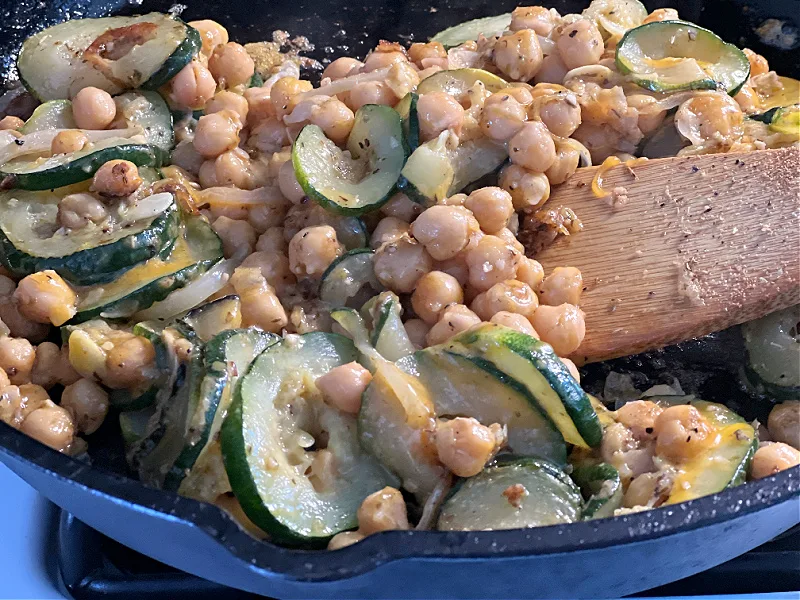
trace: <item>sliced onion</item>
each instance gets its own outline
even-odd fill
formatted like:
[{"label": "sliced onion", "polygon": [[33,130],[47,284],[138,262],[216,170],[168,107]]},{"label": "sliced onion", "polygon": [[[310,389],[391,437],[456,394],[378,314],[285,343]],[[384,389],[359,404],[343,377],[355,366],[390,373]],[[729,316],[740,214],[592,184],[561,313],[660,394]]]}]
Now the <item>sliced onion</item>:
[{"label": "sliced onion", "polygon": [[593,0],[587,9],[583,11],[582,15],[595,21],[598,26],[612,36],[620,39],[627,30],[641,25],[647,16],[647,9],[637,0]]},{"label": "sliced onion", "polygon": [[210,187],[195,193],[195,199],[199,206],[207,204],[215,206],[254,206],[267,204],[271,204],[277,202],[283,203],[285,200],[278,187],[262,187],[251,190],[246,190],[230,187]]},{"label": "sliced onion", "polygon": [[[62,129],[52,129],[33,132],[6,142],[0,146],[0,165],[9,161],[30,154],[49,154],[50,152],[53,138],[62,131],[70,131]],[[143,134],[143,130],[139,127],[114,130],[80,130],[88,139],[90,143],[117,137],[126,139]]]},{"label": "sliced onion", "polygon": [[268,90],[281,78],[289,77],[300,78],[300,69],[298,65],[291,61],[285,61],[280,65],[279,70],[266,79],[261,87]]},{"label": "sliced onion", "polygon": [[453,483],[453,477],[452,473],[448,472],[445,476],[437,482],[436,486],[426,500],[421,517],[415,528],[417,530],[428,530],[433,528],[440,508],[452,487]]},{"label": "sliced onion", "polygon": [[120,218],[127,223],[132,223],[137,221],[154,217],[166,211],[174,202],[172,193],[166,192],[161,192],[143,198],[139,200],[133,205],[126,207],[121,206],[119,213]]},{"label": "sliced onion", "polygon": [[332,82],[324,86],[301,93],[298,97],[301,101],[317,95],[321,95],[332,96],[349,91],[358,84],[373,81],[381,81],[385,80],[391,67],[387,67],[367,73],[361,73],[343,78]]},{"label": "sliced onion", "polygon": [[598,80],[596,79],[606,80],[610,82],[620,77],[618,73],[607,67],[602,65],[589,65],[578,67],[567,72],[563,79],[563,86],[569,87],[568,82],[574,78],[583,82],[587,80]]}]

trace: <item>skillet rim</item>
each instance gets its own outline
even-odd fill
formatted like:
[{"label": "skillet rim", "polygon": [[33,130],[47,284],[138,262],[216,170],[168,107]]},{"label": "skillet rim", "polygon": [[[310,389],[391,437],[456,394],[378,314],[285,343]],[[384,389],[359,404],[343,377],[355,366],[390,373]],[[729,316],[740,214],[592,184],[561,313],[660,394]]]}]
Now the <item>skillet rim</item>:
[{"label": "skillet rim", "polygon": [[49,476],[79,487],[83,493],[100,494],[106,499],[124,502],[130,509],[199,529],[247,567],[280,575],[299,582],[331,582],[363,575],[388,562],[406,559],[455,560],[517,557],[572,552],[646,541],[693,530],[766,509],[800,496],[800,465],[775,475],[683,503],[612,518],[527,529],[476,532],[390,531],[370,536],[360,543],[335,551],[304,550],[288,548],[253,538],[242,530],[230,516],[216,506],[164,491],[146,487],[137,480],[80,461],[56,451],[0,421],[0,462],[7,456],[19,460]]}]

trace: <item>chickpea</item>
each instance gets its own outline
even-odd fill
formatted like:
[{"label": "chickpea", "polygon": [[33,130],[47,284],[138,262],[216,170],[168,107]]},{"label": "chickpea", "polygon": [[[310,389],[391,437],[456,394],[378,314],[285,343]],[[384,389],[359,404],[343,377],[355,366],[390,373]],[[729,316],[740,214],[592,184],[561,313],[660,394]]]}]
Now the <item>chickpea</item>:
[{"label": "chickpea", "polygon": [[35,322],[28,319],[21,314],[17,305],[6,295],[5,302],[0,302],[0,318],[10,331],[10,335],[16,337],[25,338],[34,343],[38,343],[46,339],[50,330],[50,325]]},{"label": "chickpea", "polygon": [[192,110],[202,108],[214,95],[216,91],[216,83],[210,71],[197,60],[192,60],[169,81],[169,98],[177,107]]},{"label": "chickpea", "polygon": [[392,196],[386,204],[381,208],[381,212],[386,215],[394,217],[409,223],[413,221],[423,210],[421,205],[412,201],[403,192],[398,192]]},{"label": "chickpea", "polygon": [[531,29],[524,29],[501,36],[495,44],[493,52],[493,60],[498,69],[512,80],[526,82],[534,78],[541,66],[543,58],[542,50],[535,32]]},{"label": "chickpea", "polygon": [[410,526],[408,521],[406,505],[402,495],[396,488],[386,487],[366,497],[357,512],[359,531],[365,535],[370,535],[377,532],[389,530],[409,530]]},{"label": "chickpea", "polygon": [[74,97],[72,103],[73,116],[76,124],[80,129],[101,130],[107,128],[114,120],[117,110],[115,102],[109,93],[96,87],[87,87],[81,89]]},{"label": "chickpea", "polygon": [[538,307],[532,318],[532,323],[535,329],[540,335],[542,340],[551,345],[558,356],[568,356],[578,349],[585,336],[585,320],[584,313],[577,306],[566,303],[558,306],[552,306],[542,305]]},{"label": "chickpea", "polygon": [[315,110],[312,112],[311,123],[320,127],[328,138],[338,145],[344,145],[347,141],[354,123],[354,113],[346,104],[336,98],[329,98],[317,106]]},{"label": "chickpea", "polygon": [[[49,389],[58,383],[68,385],[75,382],[79,377],[70,364],[67,355],[55,344],[51,342],[42,342],[37,347],[31,375],[31,382],[44,388]],[[0,381],[0,389],[2,389],[2,381]]]},{"label": "chickpea", "polygon": [[379,221],[372,234],[370,240],[370,247],[375,250],[385,243],[394,242],[409,234],[410,226],[407,222],[401,220],[394,217],[385,217]]},{"label": "chickpea", "polygon": [[202,42],[202,51],[206,56],[210,56],[215,48],[220,45],[228,43],[229,37],[227,30],[220,24],[215,21],[206,19],[206,20],[189,21],[188,25],[199,31]]},{"label": "chickpea", "polygon": [[270,97],[274,111],[277,117],[281,119],[292,112],[297,104],[300,100],[300,95],[304,92],[309,91],[314,88],[309,81],[300,80],[293,77],[284,77],[276,81],[270,92]]},{"label": "chickpea", "polygon": [[293,162],[290,160],[284,163],[280,168],[278,178],[278,184],[281,192],[291,203],[296,205],[301,203],[305,197],[305,193],[303,189],[300,185],[296,177]]},{"label": "chickpea", "polygon": [[253,58],[249,56],[244,46],[234,42],[229,42],[216,46],[209,58],[208,63],[209,70],[214,78],[221,86],[229,88],[248,83],[255,72],[255,64]]},{"label": "chickpea", "polygon": [[550,34],[555,24],[554,17],[550,10],[542,6],[520,6],[513,10],[511,23],[509,27],[511,31],[517,31],[525,29],[533,30],[537,34],[546,37]]},{"label": "chickpea", "polygon": [[[248,211],[248,221],[254,229],[256,233],[260,235],[269,230],[274,228],[283,223],[286,216],[288,203],[280,197],[273,202],[269,202],[250,207]],[[287,250],[284,246],[283,251]]]},{"label": "chickpea", "polygon": [[433,260],[423,245],[409,237],[404,237],[394,242],[386,243],[375,252],[373,263],[374,273],[381,284],[398,293],[411,293],[422,276],[432,270]]},{"label": "chickpea", "polygon": [[679,20],[679,16],[677,10],[670,8],[660,8],[653,11],[644,19],[643,24],[669,20]]},{"label": "chickpea", "polygon": [[486,136],[499,141],[507,141],[521,128],[527,117],[525,109],[510,93],[498,93],[490,96],[486,99],[480,119],[480,123],[482,130]]},{"label": "chickpea", "polygon": [[61,406],[70,412],[79,431],[86,434],[92,434],[98,429],[104,420],[109,410],[109,395],[100,385],[88,379],[82,378],[68,386],[62,391]]},{"label": "chickpea", "polygon": [[67,194],[59,201],[58,206],[57,220],[60,226],[69,229],[79,229],[91,223],[100,223],[108,218],[108,213],[103,203],[96,199],[93,195],[86,193]]},{"label": "chickpea", "polygon": [[456,206],[435,205],[424,211],[411,225],[412,235],[425,246],[425,248],[435,260],[446,260],[455,256],[467,246],[473,233],[479,230],[479,224],[468,209]]},{"label": "chickpea", "polygon": [[408,58],[412,61],[421,69],[426,68],[430,63],[441,64],[444,58],[444,68],[446,68],[447,53],[443,45],[438,42],[429,42],[427,43],[413,43],[408,50]]},{"label": "chickpea", "polygon": [[323,398],[327,403],[343,412],[351,414],[356,414],[360,411],[362,395],[372,379],[371,373],[357,362],[352,362],[347,364],[336,367],[316,380],[315,384],[322,394]]},{"label": "chickpea", "polygon": [[748,114],[753,114],[759,112],[761,108],[761,102],[760,98],[751,85],[745,83],[733,98],[739,105],[742,111]]},{"label": "chickpea", "polygon": [[26,417],[20,428],[22,432],[50,447],[62,452],[68,449],[73,440],[75,432],[74,424],[70,413],[56,404],[44,406],[33,411]]},{"label": "chickpea", "polygon": [[370,53],[367,57],[360,72],[366,73],[389,67],[399,62],[407,62],[408,59],[405,53],[400,51],[383,51],[377,50]]},{"label": "chickpea", "polygon": [[263,87],[252,87],[244,90],[243,96],[248,105],[247,114],[247,123],[252,129],[261,122],[269,118],[275,118],[276,114],[270,98],[271,90]]},{"label": "chickpea", "polygon": [[[191,180],[198,176],[201,168],[205,160],[196,150],[191,140],[187,139],[178,143],[173,150],[170,158],[171,166],[180,168],[185,172],[184,176]],[[213,187],[213,185],[202,186],[205,187]]]},{"label": "chickpea", "polygon": [[522,83],[515,83],[501,90],[498,93],[511,95],[515,99],[524,107],[528,107],[533,101],[533,96],[531,92],[531,88],[528,84]]},{"label": "chickpea", "polygon": [[795,400],[777,404],[771,411],[768,418],[767,427],[772,440],[785,443],[800,449],[800,401]]},{"label": "chickpea", "polygon": [[443,272],[454,277],[463,288],[467,284],[469,277],[469,269],[465,259],[465,253],[462,253],[452,258],[445,261],[437,261],[435,265],[435,270]]},{"label": "chickpea", "polygon": [[544,278],[544,270],[540,263],[534,259],[523,256],[520,260],[517,270],[517,280],[524,282],[534,290],[539,289],[539,286]]},{"label": "chickpea", "polygon": [[132,194],[142,183],[142,179],[139,174],[137,166],[132,162],[125,160],[112,160],[105,163],[95,172],[92,183],[91,189],[101,195],[108,197],[122,197]]},{"label": "chickpea", "polygon": [[573,92],[563,92],[546,96],[537,102],[537,116],[552,134],[567,138],[576,130],[581,123],[581,109],[576,96]]},{"label": "chickpea", "polygon": [[421,319],[410,319],[404,323],[404,327],[410,340],[416,349],[423,349],[426,345],[426,337],[431,327]]},{"label": "chickpea", "polygon": [[657,101],[654,97],[644,94],[631,94],[627,96],[628,106],[637,110],[638,114],[637,124],[642,133],[646,135],[653,133],[661,126],[667,114],[667,110],[653,110],[653,107]]},{"label": "chickpea", "polygon": [[494,431],[473,418],[458,417],[447,421],[441,421],[437,423],[435,436],[436,448],[439,459],[449,470],[459,477],[470,477],[478,474],[493,455],[497,447],[497,442]]},{"label": "chickpea", "polygon": [[490,322],[510,328],[538,339],[538,335],[531,323],[524,315],[513,312],[505,311],[498,311],[491,317]]},{"label": "chickpea", "polygon": [[463,304],[453,304],[446,307],[439,319],[429,331],[426,337],[427,346],[437,345],[445,342],[454,336],[473,327],[481,323],[481,319],[471,310]]},{"label": "chickpea", "polygon": [[552,84],[562,84],[568,70],[557,52],[552,54],[544,56],[541,66],[534,79],[535,84],[545,83]]},{"label": "chickpea", "polygon": [[344,531],[333,536],[329,542],[327,548],[329,551],[341,549],[354,544],[364,539],[366,536],[358,531]]},{"label": "chickpea", "polygon": [[523,254],[525,251],[524,245],[520,242],[510,229],[504,228],[493,234],[505,241],[506,245],[511,248]]},{"label": "chickpea", "polygon": [[656,438],[656,453],[674,462],[684,462],[696,455],[707,446],[713,431],[707,420],[695,407],[688,405],[670,406],[657,416],[654,423],[654,431]]},{"label": "chickpea", "polygon": [[288,244],[285,239],[284,235],[284,231],[282,227],[275,226],[269,228],[259,236],[256,246],[256,251],[268,254],[282,253],[284,254],[288,252]]},{"label": "chickpea", "polygon": [[515,164],[509,164],[501,170],[498,183],[504,189],[510,193],[515,210],[529,212],[544,203],[550,196],[550,184],[548,179],[543,173],[535,173]]},{"label": "chickpea", "polygon": [[526,122],[509,141],[509,156],[512,162],[534,172],[544,172],[552,165],[556,158],[556,151],[554,142],[547,128],[541,121]]},{"label": "chickpea", "polygon": [[288,257],[281,252],[269,252],[258,251],[251,254],[241,263],[241,267],[246,268],[258,268],[268,284],[274,288],[278,294],[283,293],[287,287],[296,283],[296,277],[291,271]]},{"label": "chickpea", "polygon": [[206,115],[226,110],[232,111],[237,114],[242,122],[246,123],[249,110],[249,105],[247,99],[242,95],[227,90],[223,90],[215,94],[203,110]]},{"label": "chickpea", "polygon": [[68,130],[61,131],[55,135],[51,143],[51,154],[66,154],[82,150],[89,142],[88,138],[84,132],[79,130]]},{"label": "chickpea", "polygon": [[750,473],[751,478],[756,479],[767,477],[800,464],[800,451],[787,444],[780,442],[766,443],[760,446],[753,457]]},{"label": "chickpea", "polygon": [[356,59],[348,57],[340,57],[329,64],[324,70],[322,74],[323,79],[328,78],[332,80],[342,79],[343,78],[357,73],[363,68],[364,63]]},{"label": "chickpea", "polygon": [[278,333],[288,324],[288,318],[284,309],[271,287],[258,269],[240,267],[235,270],[230,282],[241,302],[242,326],[257,326],[269,332]]},{"label": "chickpea", "polygon": [[478,292],[487,290],[498,283],[515,278],[517,267],[522,256],[516,249],[508,247],[503,239],[491,235],[486,235],[467,253],[466,260],[469,270],[469,284]]},{"label": "chickpea", "polygon": [[274,118],[269,118],[262,121],[251,131],[247,141],[249,147],[254,148],[265,154],[272,154],[280,151],[289,141],[288,129],[282,122]]},{"label": "chickpea", "polygon": [[240,140],[239,134],[243,126],[238,114],[228,109],[202,116],[198,121],[193,142],[195,148],[204,158],[213,158],[236,147]]},{"label": "chickpea", "polygon": [[440,271],[431,271],[420,278],[412,294],[411,301],[415,312],[421,319],[429,325],[436,324],[445,308],[450,305],[463,303],[463,291],[459,283],[454,277]]},{"label": "chickpea", "polygon": [[106,356],[105,364],[107,372],[104,382],[107,386],[113,389],[134,389],[149,379],[148,372],[153,366],[155,359],[155,350],[151,342],[145,338],[138,336],[133,336],[116,345],[110,350]]},{"label": "chickpea", "polygon": [[[27,416],[36,409],[52,404],[46,390],[39,385],[27,384],[18,385],[7,384],[0,389],[0,420],[18,429]],[[7,375],[4,379],[8,381]]]},{"label": "chickpea", "polygon": [[48,270],[28,275],[20,281],[13,296],[14,300],[23,316],[33,321],[41,323],[50,323],[56,326],[60,326],[76,314],[77,295],[69,286],[55,271]]},{"label": "chickpea", "polygon": [[456,134],[460,134],[464,119],[464,109],[453,96],[444,92],[433,92],[420,95],[417,106],[421,138],[424,142],[435,138],[444,131],[449,130]]},{"label": "chickpea", "polygon": [[605,428],[600,448],[600,453],[603,461],[613,465],[618,469],[625,484],[635,477],[653,470],[653,464],[652,445],[640,448],[632,434],[625,426],[619,423],[613,423]]},{"label": "chickpea", "polygon": [[485,187],[474,191],[470,194],[465,203],[465,207],[472,212],[484,233],[495,234],[507,226],[514,211],[512,198],[508,192],[498,187]]},{"label": "chickpea", "polygon": [[205,184],[213,182],[213,186],[205,186],[203,187],[230,186],[242,189],[249,190],[255,188],[254,175],[251,169],[251,160],[246,151],[238,147],[221,154],[214,159],[206,162],[213,164],[213,175],[209,176],[210,169],[201,167],[201,181]]},{"label": "chickpea", "polygon": [[356,84],[350,91],[346,102],[352,111],[356,111],[363,106],[367,104],[393,105],[399,100],[390,87],[384,82],[376,81],[369,81]]},{"label": "chickpea", "polygon": [[636,506],[649,506],[657,497],[656,490],[658,482],[661,477],[658,473],[642,473],[633,479],[625,493],[623,499],[623,507],[632,508]]},{"label": "chickpea", "polygon": [[638,400],[625,403],[620,409],[616,411],[616,421],[626,426],[637,440],[644,441],[654,440],[656,436],[655,431],[655,419],[664,411],[660,406],[651,401],[643,400]]},{"label": "chickpea", "polygon": [[580,270],[574,267],[556,267],[543,281],[538,290],[539,300],[544,304],[551,306],[557,306],[561,304],[566,303],[577,305],[579,301],[583,288],[583,280]]},{"label": "chickpea", "polygon": [[470,307],[483,321],[489,321],[495,313],[503,311],[520,314],[531,319],[538,306],[538,300],[533,290],[526,283],[511,279],[495,284],[486,291],[479,294],[472,301]]},{"label": "chickpea", "polygon": [[578,67],[595,64],[599,61],[604,51],[604,44],[603,39],[594,21],[587,19],[580,19],[563,27],[556,42],[557,50],[562,61],[568,69],[574,69]]},{"label": "chickpea", "polygon": [[744,48],[743,51],[747,58],[750,64],[750,77],[764,74],[769,72],[770,68],[766,58],[748,48]]},{"label": "chickpea", "polygon": [[701,144],[710,140],[721,142],[734,140],[741,136],[744,116],[738,103],[724,92],[720,92],[692,98],[681,104],[675,115],[675,123],[679,133],[693,144]]},{"label": "chickpea", "polygon": [[330,225],[308,227],[301,230],[294,236],[289,244],[289,259],[292,272],[299,277],[317,278],[321,276],[331,263],[344,252],[343,246],[339,243],[335,230]]},{"label": "chickpea", "polygon": [[257,236],[253,228],[247,221],[234,219],[224,216],[220,216],[212,222],[212,227],[222,241],[224,254],[227,259],[235,255],[244,256],[250,254],[253,250],[256,242]]},{"label": "chickpea", "polygon": [[574,174],[578,167],[580,160],[580,154],[577,148],[567,143],[563,140],[560,140],[555,143],[556,149],[556,158],[552,165],[545,171],[545,175],[551,185],[559,184],[565,181]]},{"label": "chickpea", "polygon": [[0,120],[0,130],[8,130],[12,131],[20,129],[24,125],[24,121],[20,118],[12,115],[7,115]]}]

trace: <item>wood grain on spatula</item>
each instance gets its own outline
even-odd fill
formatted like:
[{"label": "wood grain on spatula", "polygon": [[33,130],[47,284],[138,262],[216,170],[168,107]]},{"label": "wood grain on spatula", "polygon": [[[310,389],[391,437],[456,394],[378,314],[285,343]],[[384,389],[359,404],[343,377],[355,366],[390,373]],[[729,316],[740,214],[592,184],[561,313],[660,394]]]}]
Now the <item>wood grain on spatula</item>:
[{"label": "wood grain on spatula", "polygon": [[800,148],[787,148],[753,152],[655,159],[631,168],[620,165],[604,173],[603,190],[625,187],[628,201],[616,202],[593,196],[590,185],[598,167],[581,169],[565,183],[554,188],[546,207],[566,206],[574,209],[586,229],[569,237],[561,237],[534,256],[548,271],[557,266],[576,266],[582,271],[585,289],[580,304],[586,315],[586,338],[573,357],[578,362],[592,362],[636,353],[706,334],[800,303]]}]

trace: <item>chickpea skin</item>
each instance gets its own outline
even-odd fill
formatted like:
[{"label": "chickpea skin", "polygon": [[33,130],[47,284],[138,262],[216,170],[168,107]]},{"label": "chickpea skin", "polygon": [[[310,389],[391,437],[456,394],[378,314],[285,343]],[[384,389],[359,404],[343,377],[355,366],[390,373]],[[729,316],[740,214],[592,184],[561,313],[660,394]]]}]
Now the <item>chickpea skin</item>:
[{"label": "chickpea skin", "polygon": [[515,278],[516,272],[521,256],[517,250],[508,246],[503,239],[490,235],[486,235],[478,241],[475,247],[467,252],[466,259],[469,270],[469,284],[478,292],[487,290],[498,283]]},{"label": "chickpea skin", "polygon": [[532,323],[542,340],[552,346],[558,356],[568,356],[578,349],[585,336],[585,318],[583,312],[577,306],[566,303],[558,306],[550,306],[542,305],[538,307],[533,316]]},{"label": "chickpea skin", "polygon": [[213,96],[204,109],[204,114],[211,114],[225,110],[229,110],[237,114],[243,123],[247,122],[247,118],[249,110],[249,106],[248,102],[244,96],[227,90],[222,90]]},{"label": "chickpea skin", "polygon": [[288,323],[288,318],[284,309],[272,288],[258,269],[240,267],[235,270],[230,282],[241,302],[242,322],[242,327],[257,326],[271,333],[279,333]]},{"label": "chickpea skin", "polygon": [[473,327],[481,323],[481,319],[471,310],[463,304],[453,304],[445,308],[436,324],[430,329],[426,337],[427,346],[437,345],[445,342],[454,336]]},{"label": "chickpea skin", "polygon": [[554,142],[546,126],[540,121],[526,122],[509,141],[509,156],[512,162],[534,172],[544,172],[552,165],[556,158],[556,151]]},{"label": "chickpea skin", "polygon": [[439,319],[446,306],[463,303],[463,291],[457,280],[452,276],[440,271],[431,271],[420,278],[411,297],[412,305],[416,314],[425,322],[430,325],[434,325]]},{"label": "chickpea skin", "polygon": [[194,28],[200,33],[202,44],[202,53],[207,56],[211,56],[215,48],[220,45],[228,43],[229,35],[225,27],[213,20],[207,19],[203,20],[190,21],[188,25]]},{"label": "chickpea skin", "polygon": [[531,29],[523,29],[513,33],[501,36],[495,45],[493,52],[493,60],[498,69],[512,80],[527,82],[534,78],[541,66],[543,58],[542,50],[535,32]]},{"label": "chickpea skin", "polygon": [[595,23],[588,19],[580,19],[563,27],[556,42],[556,46],[561,59],[568,69],[574,69],[578,67],[595,64],[599,61],[604,51],[603,39]]},{"label": "chickpea skin", "polygon": [[56,326],[60,326],[76,314],[77,296],[70,286],[54,271],[48,270],[28,275],[20,281],[14,293],[13,297],[22,315],[30,320],[41,323],[50,323]]},{"label": "chickpea skin", "polygon": [[133,336],[114,346],[107,354],[105,363],[107,375],[103,382],[112,389],[132,389],[137,387],[148,379],[147,372],[155,362],[155,350],[151,342],[145,338],[138,336]]},{"label": "chickpea skin", "polygon": [[564,303],[578,305],[583,289],[583,280],[580,270],[574,267],[556,267],[543,281],[538,290],[539,299],[541,303],[551,306],[557,306]]},{"label": "chickpea skin", "polygon": [[750,473],[751,478],[756,479],[767,477],[800,464],[800,451],[787,444],[780,442],[766,443],[760,446],[753,457]]},{"label": "chickpea skin", "polygon": [[670,406],[657,416],[654,423],[654,431],[656,438],[656,454],[674,462],[684,462],[695,456],[706,447],[712,432],[712,428],[706,419],[695,407],[688,405]]},{"label": "chickpea skin", "polygon": [[24,121],[20,118],[12,115],[8,115],[0,119],[0,130],[7,131],[15,131],[19,129],[24,125]]},{"label": "chickpea skin", "polygon": [[299,231],[292,239],[289,244],[288,252],[291,271],[298,277],[316,278],[320,277],[332,262],[344,252],[343,246],[339,243],[335,230],[330,225],[308,227]]},{"label": "chickpea skin", "polygon": [[79,229],[91,223],[99,223],[108,218],[108,213],[105,205],[92,195],[87,193],[77,193],[65,195],[58,204],[57,220],[60,226],[69,229]]},{"label": "chickpea skin", "polygon": [[193,142],[195,148],[204,158],[213,158],[236,147],[240,142],[239,134],[243,126],[239,114],[226,109],[218,112],[202,116],[198,121]]},{"label": "chickpea skin", "polygon": [[408,235],[410,231],[410,224],[394,217],[385,217],[378,222],[374,230],[370,239],[370,248],[377,249],[385,243],[395,242],[404,236]]},{"label": "chickpea skin", "polygon": [[444,131],[449,130],[459,136],[464,120],[464,109],[453,96],[444,92],[431,92],[420,96],[418,101],[417,108],[420,130],[422,141],[427,141],[435,138]]},{"label": "chickpea skin", "polygon": [[214,95],[216,91],[216,83],[211,73],[206,67],[196,60],[192,60],[169,81],[169,98],[177,107],[192,110],[202,108]]},{"label": "chickpea skin", "polygon": [[361,406],[361,396],[372,379],[371,373],[357,362],[353,362],[336,367],[316,380],[315,384],[322,394],[325,401],[332,406],[348,414],[357,414]]},{"label": "chickpea skin", "polygon": [[421,349],[426,347],[426,337],[430,329],[429,325],[420,319],[410,319],[404,323],[404,327],[410,340],[416,349]]},{"label": "chickpea skin", "polygon": [[227,42],[216,47],[209,58],[208,65],[210,71],[215,80],[224,87],[230,88],[249,82],[255,71],[255,63],[242,45],[234,42]]},{"label": "chickpea skin", "polygon": [[62,452],[68,449],[74,438],[75,428],[72,418],[68,411],[59,406],[54,404],[38,408],[30,413],[20,426],[20,431],[54,449]]},{"label": "chickpea skin", "polygon": [[498,311],[491,317],[490,322],[510,328],[538,339],[538,334],[533,327],[531,323],[524,315],[507,311]]},{"label": "chickpea skin", "polygon": [[109,395],[100,385],[88,379],[82,378],[63,389],[60,405],[71,413],[75,424],[80,432],[88,435],[94,433],[104,421],[109,409]]},{"label": "chickpea skin", "polygon": [[83,149],[89,141],[85,133],[79,130],[64,130],[55,135],[51,143],[51,154],[66,154],[79,151]]},{"label": "chickpea skin", "polygon": [[357,73],[363,68],[364,63],[356,59],[348,57],[340,57],[329,64],[324,70],[322,74],[323,79],[328,78],[332,80],[337,80]]},{"label": "chickpea skin", "polygon": [[410,526],[408,521],[406,504],[401,493],[396,488],[386,487],[366,497],[357,512],[360,533],[367,535],[388,530],[409,530]]},{"label": "chickpea skin", "polygon": [[451,471],[459,477],[470,477],[478,474],[493,455],[497,447],[497,441],[495,433],[491,428],[483,425],[474,418],[458,417],[447,421],[441,421],[437,422],[435,438],[437,453],[440,461]]},{"label": "chickpea skin", "polygon": [[504,141],[509,140],[521,128],[527,117],[526,110],[510,93],[497,93],[486,99],[480,119],[480,125],[485,135],[493,140]]},{"label": "chickpea skin", "polygon": [[515,211],[531,212],[546,201],[550,194],[550,183],[547,177],[542,173],[535,173],[515,164],[509,164],[501,170],[498,182],[501,187],[510,193]]},{"label": "chickpea skin", "polygon": [[512,19],[509,28],[512,31],[517,31],[525,29],[530,29],[540,36],[547,37],[553,29],[555,22],[552,14],[550,10],[542,6],[519,6],[512,11]]},{"label": "chickpea skin", "polygon": [[389,289],[398,293],[411,293],[422,276],[433,269],[433,260],[423,245],[419,243],[411,237],[405,236],[396,241],[385,244],[376,251],[373,261],[374,272],[380,283]]},{"label": "chickpea skin", "polygon": [[538,306],[538,300],[533,290],[526,283],[511,279],[496,284],[484,292],[477,295],[469,306],[483,321],[489,321],[495,313],[505,311],[520,314],[529,319],[532,318]]},{"label": "chickpea skin", "polygon": [[786,443],[796,448],[800,449],[800,401],[794,400],[778,404],[772,409],[769,415],[767,425],[770,436],[774,441]]},{"label": "chickpea skin", "polygon": [[101,195],[108,197],[120,197],[127,196],[134,192],[142,183],[142,179],[138,171],[138,167],[132,162],[125,160],[112,160],[103,164],[95,173],[93,179],[91,189]]},{"label": "chickpea skin", "polygon": [[0,368],[4,370],[12,384],[17,385],[21,385],[30,382],[30,378],[35,360],[35,349],[27,339],[21,338],[4,337],[0,337]]},{"label": "chickpea skin", "polygon": [[107,128],[114,120],[117,110],[115,102],[109,93],[96,87],[87,87],[80,90],[75,96],[72,103],[73,117],[79,129],[100,130]]},{"label": "chickpea skin", "polygon": [[655,440],[655,419],[664,411],[660,406],[651,401],[643,400],[638,400],[626,403],[616,411],[616,421],[626,426],[632,433],[635,438],[641,441]]},{"label": "chickpea skin", "polygon": [[464,207],[454,206],[435,205],[424,211],[411,225],[411,231],[413,236],[424,245],[429,254],[436,260],[446,260],[454,257],[466,247],[473,233],[479,230],[479,224],[470,211]]},{"label": "chickpea skin", "polygon": [[498,187],[484,187],[472,192],[466,200],[465,207],[473,213],[483,231],[488,234],[495,234],[507,226],[514,211],[513,203],[510,193]]}]

